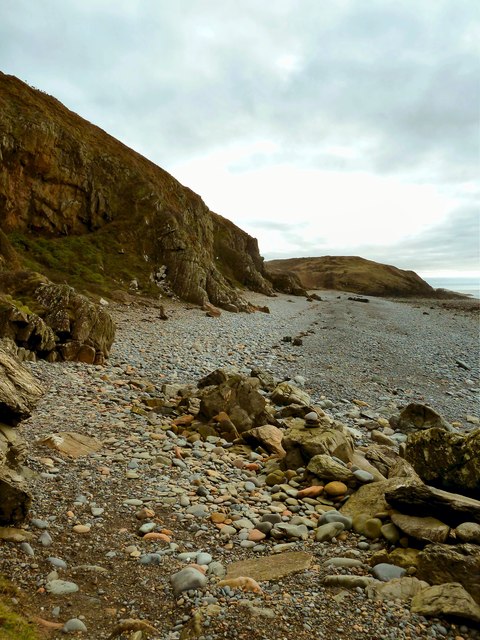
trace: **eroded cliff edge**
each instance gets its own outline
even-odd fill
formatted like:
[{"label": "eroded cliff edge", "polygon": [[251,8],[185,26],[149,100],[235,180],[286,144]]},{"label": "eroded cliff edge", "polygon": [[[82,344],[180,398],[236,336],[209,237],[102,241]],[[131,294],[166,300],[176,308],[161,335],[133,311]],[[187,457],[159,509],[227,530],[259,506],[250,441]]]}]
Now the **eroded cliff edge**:
[{"label": "eroded cliff edge", "polygon": [[198,304],[210,303],[233,310],[247,307],[236,287],[243,287],[267,294],[273,293],[255,239],[221,216],[211,212],[200,197],[153,163],[69,110],[53,97],[30,87],[15,77],[0,73],[0,224],[27,267],[42,271],[55,280],[66,279],[71,284],[104,292],[127,287],[131,280],[137,280],[141,289],[153,291],[158,286],[165,291],[170,290],[182,299]]}]

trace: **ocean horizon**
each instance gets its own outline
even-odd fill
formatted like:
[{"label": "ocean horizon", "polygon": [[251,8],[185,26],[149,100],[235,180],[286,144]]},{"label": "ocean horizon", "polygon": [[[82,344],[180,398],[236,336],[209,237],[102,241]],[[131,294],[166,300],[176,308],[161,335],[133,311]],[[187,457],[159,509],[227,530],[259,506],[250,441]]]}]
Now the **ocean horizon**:
[{"label": "ocean horizon", "polygon": [[464,277],[431,277],[423,279],[434,288],[448,289],[448,290],[470,296],[477,299],[480,299],[480,278]]}]

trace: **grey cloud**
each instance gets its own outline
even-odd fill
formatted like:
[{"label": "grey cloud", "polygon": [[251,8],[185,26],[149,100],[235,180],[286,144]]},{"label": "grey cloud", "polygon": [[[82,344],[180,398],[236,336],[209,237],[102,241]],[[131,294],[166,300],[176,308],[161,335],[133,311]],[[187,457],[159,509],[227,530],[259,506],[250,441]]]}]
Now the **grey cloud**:
[{"label": "grey cloud", "polygon": [[[415,271],[432,271],[436,269],[465,270],[478,270],[480,262],[480,220],[477,207],[472,204],[452,213],[450,217],[441,224],[429,229],[418,235],[401,241],[390,246],[362,245],[355,247],[354,254],[376,261]],[[350,247],[315,245],[315,241],[310,241],[307,245],[299,243],[295,250],[286,255],[272,252],[265,256],[266,260],[289,257],[293,254],[298,257],[325,255],[353,255]]]}]

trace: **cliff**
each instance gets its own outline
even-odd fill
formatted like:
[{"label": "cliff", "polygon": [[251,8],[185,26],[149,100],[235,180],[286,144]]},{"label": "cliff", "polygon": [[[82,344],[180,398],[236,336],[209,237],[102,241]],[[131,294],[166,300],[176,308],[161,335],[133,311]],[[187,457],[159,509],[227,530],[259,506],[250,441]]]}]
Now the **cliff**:
[{"label": "cliff", "polygon": [[[0,73],[0,226],[19,256],[23,267],[42,272],[55,281],[66,281],[81,290],[96,291],[105,295],[113,289],[126,289],[134,280],[145,293],[165,291],[197,304],[211,303],[231,310],[247,308],[236,288],[246,287],[266,294],[274,292],[265,271],[256,240],[224,218],[210,211],[200,197],[156,165],[69,110],[53,97],[30,87],[16,78]],[[6,246],[2,251],[5,260]]]},{"label": "cliff", "polygon": [[319,257],[296,258],[270,261],[266,263],[267,269],[273,273],[287,272],[296,274],[306,289],[330,289],[374,296],[413,297],[436,297],[436,291],[414,272],[403,270],[393,266],[379,263],[359,257],[349,256],[325,256]]}]

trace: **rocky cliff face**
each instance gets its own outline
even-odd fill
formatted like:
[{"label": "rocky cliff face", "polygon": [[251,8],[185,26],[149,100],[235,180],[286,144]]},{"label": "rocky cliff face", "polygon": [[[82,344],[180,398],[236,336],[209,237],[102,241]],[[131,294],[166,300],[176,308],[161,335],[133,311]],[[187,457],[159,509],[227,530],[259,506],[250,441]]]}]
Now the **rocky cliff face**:
[{"label": "rocky cliff face", "polygon": [[272,287],[266,276],[256,240],[225,219],[211,212],[200,197],[160,168],[66,108],[54,98],[30,87],[14,77],[0,74],[0,226],[28,265],[58,279],[73,276],[89,285],[97,285],[103,290],[128,286],[130,279],[136,279],[143,290],[157,285],[199,305],[209,301],[218,306],[244,308],[244,303],[234,287],[240,285],[268,294],[272,293]]},{"label": "rocky cliff face", "polygon": [[274,260],[267,263],[268,270],[275,274],[286,272],[295,274],[306,289],[330,289],[374,296],[425,297],[436,297],[436,291],[414,272],[403,270],[393,266],[379,263],[356,256],[324,256],[320,257],[295,258],[282,260]]}]

